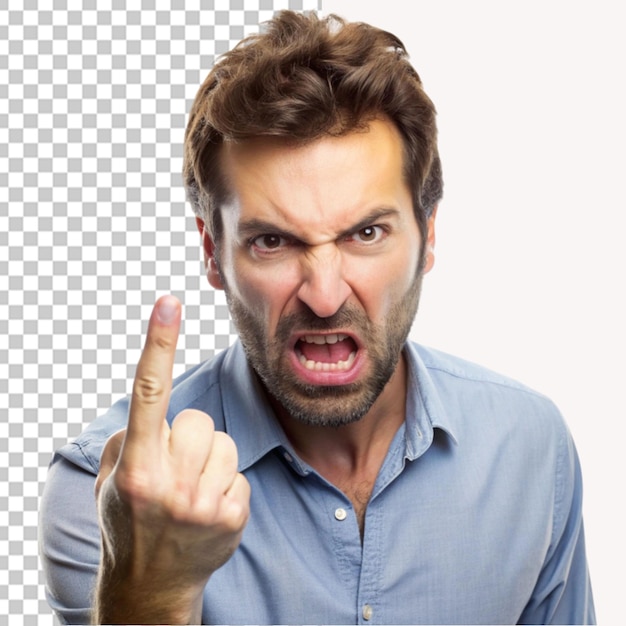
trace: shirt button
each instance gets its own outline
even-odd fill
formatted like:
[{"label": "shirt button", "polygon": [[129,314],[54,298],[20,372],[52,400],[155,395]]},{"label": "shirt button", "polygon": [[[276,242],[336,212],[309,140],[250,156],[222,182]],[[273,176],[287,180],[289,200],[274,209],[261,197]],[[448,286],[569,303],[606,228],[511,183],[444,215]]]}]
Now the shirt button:
[{"label": "shirt button", "polygon": [[363,619],[369,621],[372,617],[373,613],[373,609],[372,608],[369,604],[365,604],[363,607],[362,613]]},{"label": "shirt button", "polygon": [[345,509],[341,508],[337,508],[334,513],[336,520],[341,521],[345,520],[347,516],[347,513]]},{"label": "shirt button", "polygon": [[285,459],[288,463],[293,463],[293,459],[291,455],[286,451],[285,452],[284,450],[283,455]]}]

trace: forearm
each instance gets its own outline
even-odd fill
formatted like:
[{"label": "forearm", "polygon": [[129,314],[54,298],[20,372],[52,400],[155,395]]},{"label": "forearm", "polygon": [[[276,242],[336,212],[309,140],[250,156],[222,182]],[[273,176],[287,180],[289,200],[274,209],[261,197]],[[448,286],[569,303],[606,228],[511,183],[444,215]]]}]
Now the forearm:
[{"label": "forearm", "polygon": [[203,586],[181,588],[176,584],[178,580],[163,580],[163,576],[148,571],[141,575],[134,575],[124,567],[115,567],[110,558],[103,556],[95,591],[92,623],[100,624],[201,624]]},{"label": "forearm", "polygon": [[97,624],[200,624],[202,608],[201,595],[198,600],[191,602],[182,602],[180,595],[164,594],[160,592],[155,594],[152,590],[142,590],[135,588],[114,591],[109,587],[103,586],[98,592],[92,618],[92,623]]}]

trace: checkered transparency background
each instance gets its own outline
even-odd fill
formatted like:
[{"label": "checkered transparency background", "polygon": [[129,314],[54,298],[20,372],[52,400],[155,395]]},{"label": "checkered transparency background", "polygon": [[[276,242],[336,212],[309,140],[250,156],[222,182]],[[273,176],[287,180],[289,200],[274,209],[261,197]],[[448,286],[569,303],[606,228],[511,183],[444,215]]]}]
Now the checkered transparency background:
[{"label": "checkered transparency background", "polygon": [[37,546],[38,504],[53,450],[78,435],[84,426],[129,390],[152,305],[163,293],[175,293],[184,304],[184,319],[174,375],[228,346],[233,336],[224,300],[211,290],[203,276],[198,235],[181,184],[182,145],[186,115],[197,90],[216,57],[280,9],[320,9],[319,0],[173,0],[169,3],[141,0],[130,11],[122,0],[72,2],[63,0],[12,2],[0,0],[0,624],[55,624],[44,597]]}]

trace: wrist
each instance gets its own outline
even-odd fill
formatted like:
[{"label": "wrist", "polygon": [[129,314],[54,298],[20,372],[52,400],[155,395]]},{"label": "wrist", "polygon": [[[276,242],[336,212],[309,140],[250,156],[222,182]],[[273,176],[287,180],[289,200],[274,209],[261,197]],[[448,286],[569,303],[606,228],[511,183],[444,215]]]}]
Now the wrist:
[{"label": "wrist", "polygon": [[169,588],[159,584],[156,580],[134,581],[119,578],[113,581],[100,580],[96,592],[96,601],[93,614],[93,622],[99,624],[197,624],[201,623],[203,588],[174,588],[170,583]]}]

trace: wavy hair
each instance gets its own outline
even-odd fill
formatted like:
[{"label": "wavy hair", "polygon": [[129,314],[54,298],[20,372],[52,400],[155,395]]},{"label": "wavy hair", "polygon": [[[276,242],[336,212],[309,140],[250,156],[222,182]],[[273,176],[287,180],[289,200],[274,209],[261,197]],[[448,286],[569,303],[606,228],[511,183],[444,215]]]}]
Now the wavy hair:
[{"label": "wavy hair", "polygon": [[259,136],[283,137],[292,142],[304,144],[328,135],[340,136],[350,132],[366,129],[372,119],[385,116],[393,121],[402,136],[404,148],[404,175],[411,191],[416,219],[424,238],[427,220],[442,195],[443,185],[438,151],[434,105],[424,91],[418,74],[409,62],[405,47],[395,35],[364,23],[348,22],[335,15],[320,19],[316,14],[281,11],[265,25],[261,33],[246,38],[219,59],[200,88],[191,109],[185,136],[183,175],[187,196],[196,214],[205,222],[214,240],[219,243],[222,231],[220,206],[228,196],[227,186],[221,175],[219,158],[220,146],[225,141],[240,141]]}]

